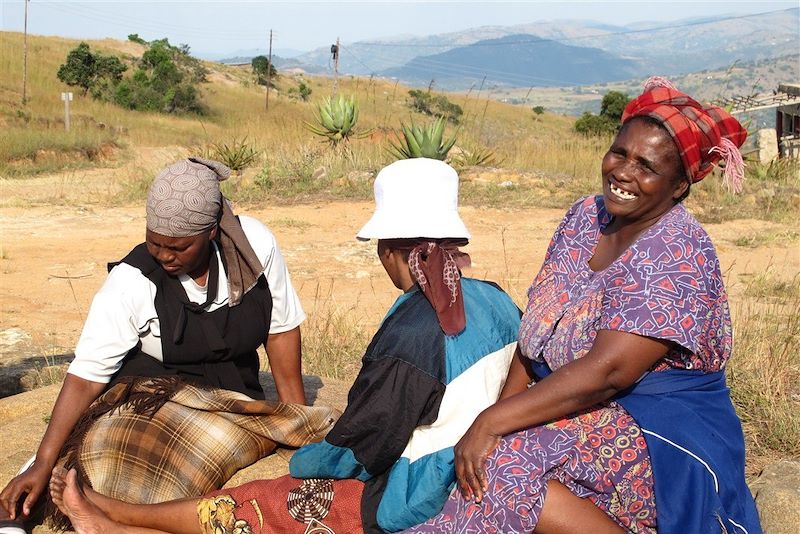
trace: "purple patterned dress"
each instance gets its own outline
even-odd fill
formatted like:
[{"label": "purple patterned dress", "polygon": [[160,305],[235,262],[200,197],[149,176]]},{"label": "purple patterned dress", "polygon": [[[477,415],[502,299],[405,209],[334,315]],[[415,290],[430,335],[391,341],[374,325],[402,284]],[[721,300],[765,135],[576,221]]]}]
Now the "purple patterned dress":
[{"label": "purple patterned dress", "polygon": [[[653,367],[654,372],[670,368],[697,369],[712,372],[721,369],[732,352],[732,332],[728,303],[715,250],[706,232],[681,204],[676,205],[607,268],[597,273],[588,268],[603,227],[611,221],[600,196],[581,199],[570,209],[551,240],[543,265],[528,292],[529,301],[521,326],[519,338],[521,352],[534,361],[545,362],[554,370],[589,353],[599,329],[624,331],[674,342],[665,357]],[[580,497],[588,498],[622,526],[632,532],[656,532],[656,514],[651,463],[645,439],[633,418],[617,403],[612,401],[573,416],[505,436],[487,462],[489,489],[481,504],[465,501],[455,487],[441,514],[407,532],[424,533],[529,533],[536,527],[550,480],[558,480]]]}]

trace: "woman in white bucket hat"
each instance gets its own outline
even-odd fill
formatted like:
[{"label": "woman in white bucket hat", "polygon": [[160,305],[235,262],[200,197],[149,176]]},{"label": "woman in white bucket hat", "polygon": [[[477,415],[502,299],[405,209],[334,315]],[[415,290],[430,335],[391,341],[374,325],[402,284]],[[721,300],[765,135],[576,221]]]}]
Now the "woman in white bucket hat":
[{"label": "woman in white bucket hat", "polygon": [[[153,505],[126,505],[77,488],[73,478],[56,472],[51,488],[54,500],[76,524],[76,530],[111,529],[113,520],[164,531],[186,531],[186,517],[217,508],[222,501],[231,505],[237,526],[247,522],[253,532],[302,532],[306,525],[279,519],[287,514],[287,487],[303,485],[297,490],[309,499],[309,493],[321,493],[318,502],[324,510],[312,518],[338,532],[394,532],[416,525],[439,512],[455,483],[453,447],[479,412],[495,402],[502,388],[515,350],[521,312],[508,295],[495,284],[461,276],[459,267],[469,264],[469,257],[457,248],[467,244],[470,235],[458,213],[458,175],[450,166],[438,160],[416,159],[396,161],[379,172],[374,185],[376,208],[373,216],[357,234],[359,240],[376,239],[378,256],[393,284],[403,292],[388,312],[363,357],[361,369],[349,393],[347,407],[324,441],[300,448],[290,460],[290,475],[299,479],[330,479],[334,481],[295,480],[287,485],[287,477],[219,491],[204,498]],[[259,528],[259,520],[250,514],[251,507],[231,503],[253,503],[272,521]],[[214,531],[200,516],[196,532]]]}]

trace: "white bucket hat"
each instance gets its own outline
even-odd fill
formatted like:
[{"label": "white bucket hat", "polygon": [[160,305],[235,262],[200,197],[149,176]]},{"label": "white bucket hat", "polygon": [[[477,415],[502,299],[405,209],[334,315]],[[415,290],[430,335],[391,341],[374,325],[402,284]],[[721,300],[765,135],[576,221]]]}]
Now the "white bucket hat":
[{"label": "white bucket hat", "polygon": [[425,158],[415,158],[396,161],[380,171],[374,183],[375,211],[372,217],[357,234],[358,240],[414,238],[459,238],[470,239],[470,234],[458,213],[458,175],[454,169],[442,161]]}]

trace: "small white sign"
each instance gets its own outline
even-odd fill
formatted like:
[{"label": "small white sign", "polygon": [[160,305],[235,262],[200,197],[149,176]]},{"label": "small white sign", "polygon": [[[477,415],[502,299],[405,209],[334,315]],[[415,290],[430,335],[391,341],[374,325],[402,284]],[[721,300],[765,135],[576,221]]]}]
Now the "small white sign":
[{"label": "small white sign", "polygon": [[71,92],[63,92],[62,91],[61,96],[62,101],[72,101],[73,99],[73,93]]}]

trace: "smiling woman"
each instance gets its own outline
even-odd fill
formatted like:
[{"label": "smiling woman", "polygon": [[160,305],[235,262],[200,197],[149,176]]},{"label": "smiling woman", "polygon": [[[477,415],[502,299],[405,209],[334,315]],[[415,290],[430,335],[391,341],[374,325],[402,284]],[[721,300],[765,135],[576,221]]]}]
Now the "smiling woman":
[{"label": "smiling woman", "polygon": [[758,516],[744,478],[744,446],[741,428],[725,385],[724,367],[732,352],[732,329],[727,298],[716,253],[706,232],[681,204],[692,182],[700,181],[724,156],[726,180],[735,187],[743,169],[738,149],[747,134],[735,119],[719,108],[706,108],[661,79],[648,80],[644,93],[630,103],[623,114],[623,125],[602,163],[602,195],[581,199],[571,208],[555,232],[542,267],[528,292],[529,302],[520,327],[518,353],[498,402],[481,413],[454,449],[459,492],[453,492],[439,515],[407,532],[639,532],[648,533],[717,532],[760,532]]}]

